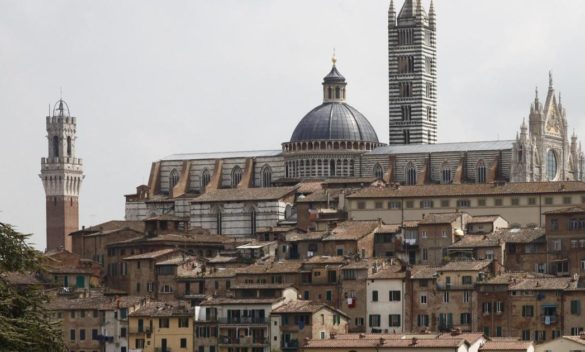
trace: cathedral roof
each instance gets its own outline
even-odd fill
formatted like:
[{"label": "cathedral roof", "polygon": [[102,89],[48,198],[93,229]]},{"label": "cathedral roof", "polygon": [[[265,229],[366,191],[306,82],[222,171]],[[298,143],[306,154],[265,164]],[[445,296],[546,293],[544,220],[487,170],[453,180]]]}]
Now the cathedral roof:
[{"label": "cathedral roof", "polygon": [[170,155],[162,159],[163,161],[176,160],[213,160],[217,159],[240,158],[265,157],[273,157],[278,156],[283,152],[280,150],[261,150],[259,151],[243,151],[221,152],[197,153],[183,153]]},{"label": "cathedral roof", "polygon": [[299,122],[292,135],[290,142],[317,140],[335,140],[358,141],[378,142],[378,138],[374,129],[365,116],[351,106],[346,103],[338,102],[328,102],[320,105],[311,111]]},{"label": "cathedral roof", "polygon": [[426,153],[449,152],[479,151],[496,150],[511,150],[515,141],[511,140],[504,140],[502,141],[490,141],[470,142],[448,143],[426,144],[393,145],[378,147],[368,154],[380,155],[378,154],[405,154]]}]

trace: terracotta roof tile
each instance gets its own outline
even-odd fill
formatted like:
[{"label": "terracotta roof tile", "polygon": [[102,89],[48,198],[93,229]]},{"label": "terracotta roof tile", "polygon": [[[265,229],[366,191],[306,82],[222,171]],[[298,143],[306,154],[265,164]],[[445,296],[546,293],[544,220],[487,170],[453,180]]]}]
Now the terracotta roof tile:
[{"label": "terracotta roof tile", "polygon": [[448,263],[437,269],[437,271],[441,272],[446,271],[472,271],[481,270],[485,268],[491,264],[493,260],[464,260],[460,261],[452,261]]},{"label": "terracotta roof tile", "polygon": [[441,267],[433,267],[425,265],[414,265],[411,269],[411,279],[433,279],[435,274],[438,270]]},{"label": "terracotta roof tile", "polygon": [[166,248],[168,249],[163,249],[155,251],[134,255],[123,258],[125,260],[134,260],[151,259],[155,259],[162,256],[170,254],[174,252],[178,252],[178,250],[173,248]]},{"label": "terracotta roof tile", "polygon": [[552,278],[527,278],[512,284],[509,286],[509,290],[562,290],[566,289],[569,285],[572,279],[567,277],[556,277]]},{"label": "terracotta roof tile", "polygon": [[527,351],[529,347],[534,344],[530,341],[488,341],[481,347],[480,347],[479,351]]},{"label": "terracotta roof tile", "polygon": [[547,215],[560,214],[578,214],[585,213],[585,208],[584,208],[576,206],[572,207],[569,207],[560,209],[552,210],[545,212],[543,213]]},{"label": "terracotta roof tile", "polygon": [[192,316],[194,313],[192,308],[186,308],[186,306],[173,306],[168,303],[164,302],[149,302],[142,307],[133,312],[129,314],[130,316],[141,317],[170,317],[175,316],[179,317]]},{"label": "terracotta roof tile", "polygon": [[431,213],[426,215],[423,219],[419,221],[419,225],[438,224],[451,224],[457,220],[466,213]]},{"label": "terracotta roof tile", "polygon": [[335,228],[331,230],[329,235],[323,239],[323,241],[356,240],[360,239],[373,232],[381,225],[377,220],[375,221],[345,221],[338,224]]}]

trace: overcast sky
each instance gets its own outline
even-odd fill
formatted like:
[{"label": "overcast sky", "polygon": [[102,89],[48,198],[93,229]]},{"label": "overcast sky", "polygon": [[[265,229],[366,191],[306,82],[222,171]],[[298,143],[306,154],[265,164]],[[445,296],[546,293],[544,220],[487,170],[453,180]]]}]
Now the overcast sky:
[{"label": "overcast sky", "polygon": [[[78,117],[77,155],[84,160],[85,179],[80,197],[80,226],[124,217],[124,194],[132,193],[137,185],[147,182],[151,162],[173,153],[267,149],[279,149],[281,143],[288,140],[298,121],[321,101],[321,78],[329,71],[332,49],[336,49],[339,69],[348,80],[348,101],[370,120],[382,142],[388,142],[387,11],[389,0],[310,0],[280,1],[241,0],[185,1],[56,1],[0,0],[0,90],[1,122],[0,221],[14,224],[21,232],[34,233],[33,240],[39,249],[45,249],[45,213],[44,192],[39,176],[40,158],[47,155],[45,120],[49,106],[59,99],[60,86],[74,116]],[[574,0],[435,0],[438,17],[439,142],[513,139],[523,117],[527,117],[536,85],[545,93],[549,68],[553,71],[555,87],[562,91],[570,128],[585,137],[585,71],[583,67],[585,2]],[[396,0],[399,9],[403,0]]]}]

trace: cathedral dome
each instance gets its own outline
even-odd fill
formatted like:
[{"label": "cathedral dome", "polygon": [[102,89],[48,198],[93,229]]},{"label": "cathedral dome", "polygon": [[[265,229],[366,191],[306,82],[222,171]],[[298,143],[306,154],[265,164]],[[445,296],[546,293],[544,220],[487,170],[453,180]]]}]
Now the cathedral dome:
[{"label": "cathedral dome", "polygon": [[357,141],[378,142],[378,138],[374,129],[364,115],[349,105],[343,102],[325,102],[311,111],[299,122],[292,135],[291,142],[316,140],[336,140]]},{"label": "cathedral dome", "polygon": [[335,64],[336,60],[334,56],[332,69],[323,80],[323,90],[324,102],[304,116],[295,129],[289,142],[325,140],[335,140],[354,141],[373,142],[378,143],[378,139],[375,131],[365,116],[351,106],[345,103],[346,95],[346,83],[345,78],[337,69]]}]

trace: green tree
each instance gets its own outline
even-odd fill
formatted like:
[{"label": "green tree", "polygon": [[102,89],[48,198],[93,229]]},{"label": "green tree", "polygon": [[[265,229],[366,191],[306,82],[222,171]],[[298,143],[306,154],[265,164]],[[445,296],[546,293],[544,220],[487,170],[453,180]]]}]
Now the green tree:
[{"label": "green tree", "polygon": [[41,270],[41,254],[37,251],[27,242],[29,235],[22,234],[14,230],[12,226],[0,223],[0,351],[58,352],[66,350],[63,341],[62,332],[58,324],[50,320],[48,312],[45,307],[49,299],[44,293],[43,288],[36,285],[15,285],[6,279],[6,273],[18,273],[27,274],[36,273]]}]

